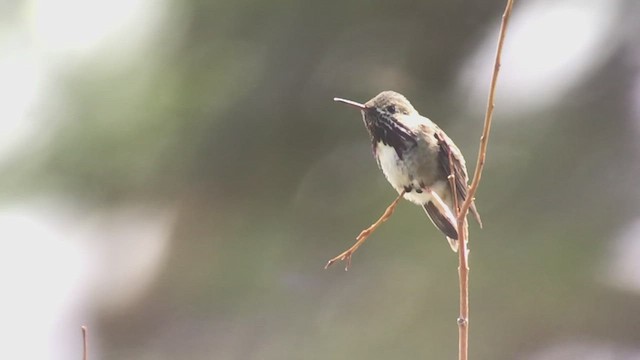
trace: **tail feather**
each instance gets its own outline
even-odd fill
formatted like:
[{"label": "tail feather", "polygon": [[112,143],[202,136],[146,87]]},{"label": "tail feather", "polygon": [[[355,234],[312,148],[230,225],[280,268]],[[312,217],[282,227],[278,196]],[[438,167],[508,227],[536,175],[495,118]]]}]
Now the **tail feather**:
[{"label": "tail feather", "polygon": [[445,234],[453,251],[457,253],[458,246],[457,241],[458,237],[458,233],[456,229],[456,224],[439,210],[434,203],[431,201],[423,205],[423,206],[429,218],[432,222],[441,232]]},{"label": "tail feather", "polygon": [[458,251],[458,240],[450,238],[451,237],[446,237],[453,252],[457,253]]}]

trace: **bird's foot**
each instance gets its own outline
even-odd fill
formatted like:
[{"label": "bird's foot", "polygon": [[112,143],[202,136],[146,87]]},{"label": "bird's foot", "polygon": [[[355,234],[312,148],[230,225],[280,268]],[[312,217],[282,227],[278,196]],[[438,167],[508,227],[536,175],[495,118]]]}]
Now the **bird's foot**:
[{"label": "bird's foot", "polygon": [[338,261],[346,261],[345,270],[347,272],[351,264],[351,260],[352,256],[357,250],[375,230],[378,226],[388,218],[392,214],[388,214],[385,218],[384,214],[378,221],[368,228],[364,230],[357,236],[356,241],[351,247],[339,255],[328,261],[325,267],[325,270],[334,263]]},{"label": "bird's foot", "polygon": [[351,260],[352,256],[355,251],[355,249],[351,248],[337,256],[330,260],[329,260],[325,266],[325,270],[326,269],[333,264],[338,261],[346,261],[345,270],[347,272],[351,264]]},{"label": "bird's foot", "polygon": [[345,271],[347,271],[350,266],[351,262],[351,258],[354,253],[379,226],[389,218],[390,218],[400,200],[405,193],[403,190],[394,201],[387,208],[381,217],[373,224],[366,229],[365,229],[357,236],[356,241],[350,248],[339,255],[328,261],[324,268],[326,269],[334,263],[338,261],[346,261]]}]

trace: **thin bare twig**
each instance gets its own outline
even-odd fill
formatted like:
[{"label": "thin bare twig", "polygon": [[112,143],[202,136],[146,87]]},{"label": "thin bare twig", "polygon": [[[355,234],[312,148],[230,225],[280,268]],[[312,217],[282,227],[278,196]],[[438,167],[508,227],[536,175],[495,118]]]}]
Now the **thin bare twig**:
[{"label": "thin bare twig", "polygon": [[81,328],[82,332],[83,342],[83,360],[88,360],[88,335],[87,333],[88,331],[86,326],[82,326]]},{"label": "thin bare twig", "polygon": [[501,61],[502,51],[508,24],[512,10],[514,0],[507,0],[507,4],[503,13],[494,63],[494,67],[490,86],[483,130],[480,140],[479,153],[474,173],[473,179],[469,188],[468,195],[461,207],[460,213],[465,217],[472,203],[480,181],[485,162],[488,143],[493,112],[495,106],[494,102],[496,85],[501,65]]},{"label": "thin bare twig", "polygon": [[356,239],[356,243],[348,249],[339,255],[328,261],[328,262],[325,266],[325,270],[334,263],[338,261],[346,261],[345,271],[347,271],[351,263],[351,258],[353,254],[380,225],[391,217],[398,203],[405,193],[403,190],[398,196],[387,208],[380,218],[374,223],[369,227],[361,232]]},{"label": "thin bare twig", "polygon": [[[504,41],[508,24],[512,10],[514,0],[507,0],[501,23],[489,92],[482,134],[480,140],[478,157],[472,181],[468,191],[467,197],[459,209],[457,205],[458,201],[455,186],[453,191],[456,211],[459,243],[459,250],[458,252],[459,260],[460,313],[458,318],[459,334],[459,360],[468,360],[469,305],[468,287],[469,275],[467,242],[467,231],[466,216],[473,201],[480,182],[485,161],[494,107],[495,90],[501,65],[501,58]],[[449,179],[454,183],[456,179]]]}]

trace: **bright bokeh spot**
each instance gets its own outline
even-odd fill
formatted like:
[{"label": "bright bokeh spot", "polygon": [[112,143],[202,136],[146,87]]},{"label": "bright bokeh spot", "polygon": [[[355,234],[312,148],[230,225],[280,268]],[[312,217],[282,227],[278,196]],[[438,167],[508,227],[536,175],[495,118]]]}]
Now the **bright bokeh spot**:
[{"label": "bright bokeh spot", "polygon": [[16,23],[0,34],[0,161],[9,157],[22,145],[35,144],[32,137],[38,133],[38,125],[50,115],[44,107],[48,103],[65,104],[58,98],[57,85],[50,80],[76,66],[78,60],[91,58],[91,63],[97,65],[105,63],[115,64],[137,58],[160,23],[165,3],[148,0],[115,0],[111,1],[93,0],[62,0],[58,1],[34,0],[28,2],[22,17]]},{"label": "bright bokeh spot", "polygon": [[125,44],[135,39],[147,31],[154,20],[153,16],[160,5],[151,5],[149,0],[61,0],[57,1],[33,0],[30,9],[30,17],[32,30],[36,41],[44,50],[54,52],[86,54],[105,46],[109,42]]},{"label": "bright bokeh spot", "polygon": [[13,38],[5,38],[5,42],[0,43],[0,160],[2,160],[27,139],[35,129],[34,114],[33,110],[44,86],[46,80],[42,66],[29,50],[20,44],[20,40],[17,36]]},{"label": "bright bokeh spot", "polygon": [[[505,44],[502,61],[503,65],[497,93],[500,107],[512,111],[525,111],[552,105],[558,101],[597,67],[602,65],[615,49],[620,37],[616,36],[615,19],[620,7],[620,0],[569,0],[559,1],[539,0],[520,3],[511,21]],[[459,86],[469,95],[465,97],[470,99],[470,107],[477,108],[486,101],[487,86],[492,68],[495,54],[497,27],[488,32],[477,52],[462,69]]]},{"label": "bright bokeh spot", "polygon": [[56,331],[65,316],[82,316],[82,308],[72,308],[78,304],[80,289],[89,272],[88,259],[81,243],[75,241],[74,232],[67,228],[60,221],[60,208],[57,213],[38,210],[28,207],[17,207],[0,209],[0,282],[2,289],[2,306],[0,306],[0,337],[11,340],[0,346],[0,359],[51,359],[53,354],[70,354],[66,345],[62,343],[63,333]]}]

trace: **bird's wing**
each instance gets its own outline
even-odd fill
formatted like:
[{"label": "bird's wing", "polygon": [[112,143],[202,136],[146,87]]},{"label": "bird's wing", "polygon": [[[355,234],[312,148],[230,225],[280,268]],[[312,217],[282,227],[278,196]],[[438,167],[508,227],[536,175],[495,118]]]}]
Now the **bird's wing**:
[{"label": "bird's wing", "polygon": [[[468,189],[468,176],[464,159],[460,151],[450,138],[441,130],[437,129],[434,135],[439,144],[438,160],[443,169],[445,174],[451,175],[451,168],[453,168],[455,179],[456,189],[458,200],[458,204],[461,205],[467,197]],[[482,228],[482,222],[473,200],[470,209],[480,226]],[[453,164],[450,163],[452,159]]]}]

